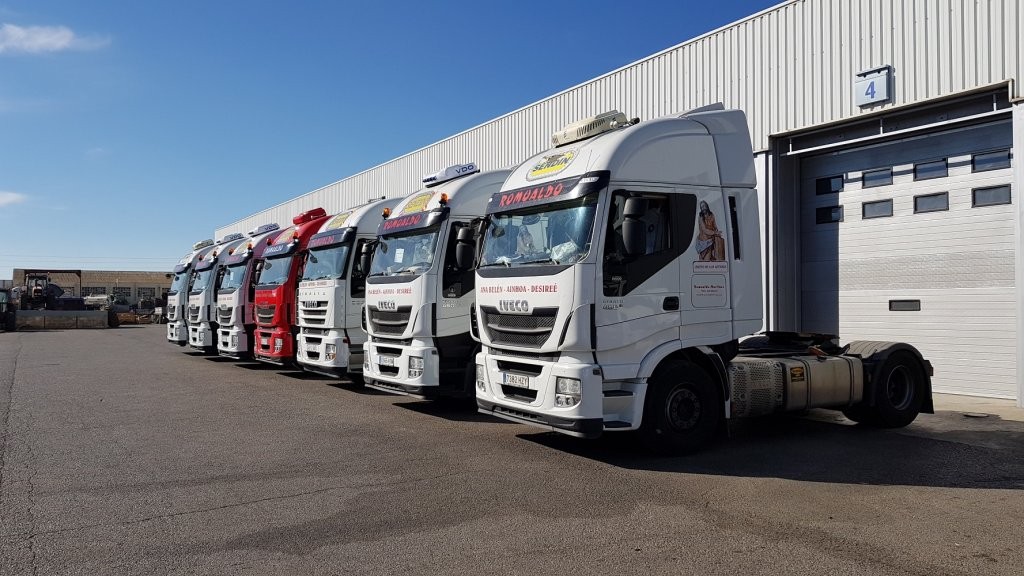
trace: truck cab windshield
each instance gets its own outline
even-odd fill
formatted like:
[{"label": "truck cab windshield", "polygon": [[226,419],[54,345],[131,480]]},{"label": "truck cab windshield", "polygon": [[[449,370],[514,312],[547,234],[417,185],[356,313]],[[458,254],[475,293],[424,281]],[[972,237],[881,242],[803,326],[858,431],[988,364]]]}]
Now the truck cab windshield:
[{"label": "truck cab windshield", "polygon": [[429,270],[432,266],[439,229],[435,228],[430,231],[418,231],[417,233],[399,236],[382,236],[375,250],[369,277],[381,276],[417,275]]},{"label": "truck cab windshield", "polygon": [[210,286],[210,281],[214,274],[215,270],[215,266],[211,266],[203,270],[197,272],[191,286],[191,292],[195,293],[199,293],[201,292]]},{"label": "truck cab windshield", "polygon": [[294,255],[287,255],[283,256],[273,257],[265,260],[257,282],[259,286],[277,286],[283,284],[288,278],[292,261]]},{"label": "truck cab windshield", "polygon": [[483,236],[481,266],[512,266],[553,264],[566,265],[575,263],[583,259],[589,252],[598,197],[596,193],[564,202],[491,215],[488,227]]},{"label": "truck cab windshield", "polygon": [[192,269],[188,268],[174,275],[169,289],[169,293],[176,293],[181,291],[186,288],[191,271]]},{"label": "truck cab windshield", "polygon": [[346,243],[323,248],[311,249],[308,253],[302,280],[306,281],[330,279],[339,279],[345,277],[346,266],[351,245]]},{"label": "truck cab windshield", "polygon": [[226,267],[223,275],[220,281],[219,290],[224,291],[233,291],[241,287],[247,267],[247,263],[241,263]]}]

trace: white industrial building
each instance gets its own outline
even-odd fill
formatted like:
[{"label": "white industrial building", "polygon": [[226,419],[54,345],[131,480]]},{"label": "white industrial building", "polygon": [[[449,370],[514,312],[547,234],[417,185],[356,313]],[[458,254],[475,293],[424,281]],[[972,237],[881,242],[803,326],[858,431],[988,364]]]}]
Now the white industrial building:
[{"label": "white industrial building", "polygon": [[333,213],[374,196],[403,196],[415,190],[422,175],[454,163],[476,161],[484,170],[514,165],[550,146],[550,134],[568,123],[615,108],[645,120],[719,102],[748,114],[763,205],[767,287],[766,314],[768,329],[839,333],[844,339],[891,339],[915,343],[935,367],[935,391],[1016,399],[1024,406],[1024,348],[1018,335],[1024,334],[1024,252],[1021,247],[1023,165],[1013,158],[1013,149],[1024,150],[1024,42],[1021,38],[1024,4],[1019,0],[791,0],[398,158],[219,228],[217,237],[268,222],[289,222],[293,215],[319,205]]}]

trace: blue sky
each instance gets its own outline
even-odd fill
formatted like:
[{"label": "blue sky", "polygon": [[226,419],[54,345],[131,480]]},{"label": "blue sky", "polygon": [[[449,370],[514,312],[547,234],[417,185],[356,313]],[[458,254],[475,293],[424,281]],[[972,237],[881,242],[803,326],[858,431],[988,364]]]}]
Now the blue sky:
[{"label": "blue sky", "polygon": [[0,1],[0,238],[0,279],[10,279],[13,267],[168,270],[194,241],[211,236],[214,228],[429,144],[778,3],[774,0],[532,2],[334,2],[138,0]]}]

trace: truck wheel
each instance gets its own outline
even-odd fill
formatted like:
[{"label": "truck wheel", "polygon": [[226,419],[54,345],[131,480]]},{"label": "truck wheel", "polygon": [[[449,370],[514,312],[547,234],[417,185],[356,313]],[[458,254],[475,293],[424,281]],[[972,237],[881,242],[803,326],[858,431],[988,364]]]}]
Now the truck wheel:
[{"label": "truck wheel", "polygon": [[722,417],[722,405],[716,385],[703,369],[690,362],[677,360],[666,363],[649,379],[649,389],[646,399],[643,420],[640,430],[648,445],[659,451],[678,453],[689,453],[701,448],[713,438]]},{"label": "truck wheel", "polygon": [[874,384],[875,402],[873,418],[875,424],[887,428],[897,428],[909,425],[919,414],[923,400],[924,380],[922,366],[916,357],[908,351],[899,350],[892,353],[885,361],[877,372]]}]

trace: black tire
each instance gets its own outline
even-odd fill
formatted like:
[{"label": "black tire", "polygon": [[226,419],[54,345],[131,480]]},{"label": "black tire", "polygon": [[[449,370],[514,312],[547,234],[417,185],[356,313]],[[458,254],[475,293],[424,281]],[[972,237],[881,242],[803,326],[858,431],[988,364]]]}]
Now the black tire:
[{"label": "black tire", "polygon": [[723,416],[723,405],[717,385],[703,369],[689,361],[675,360],[664,363],[649,380],[642,424],[640,430],[646,444],[657,452],[674,453],[689,453],[697,450],[709,443],[716,433]]},{"label": "black tire", "polygon": [[915,420],[921,409],[925,387],[924,371],[918,358],[910,352],[903,350],[898,350],[889,355],[875,374],[874,389],[873,423],[883,428],[897,428],[906,426]]}]

